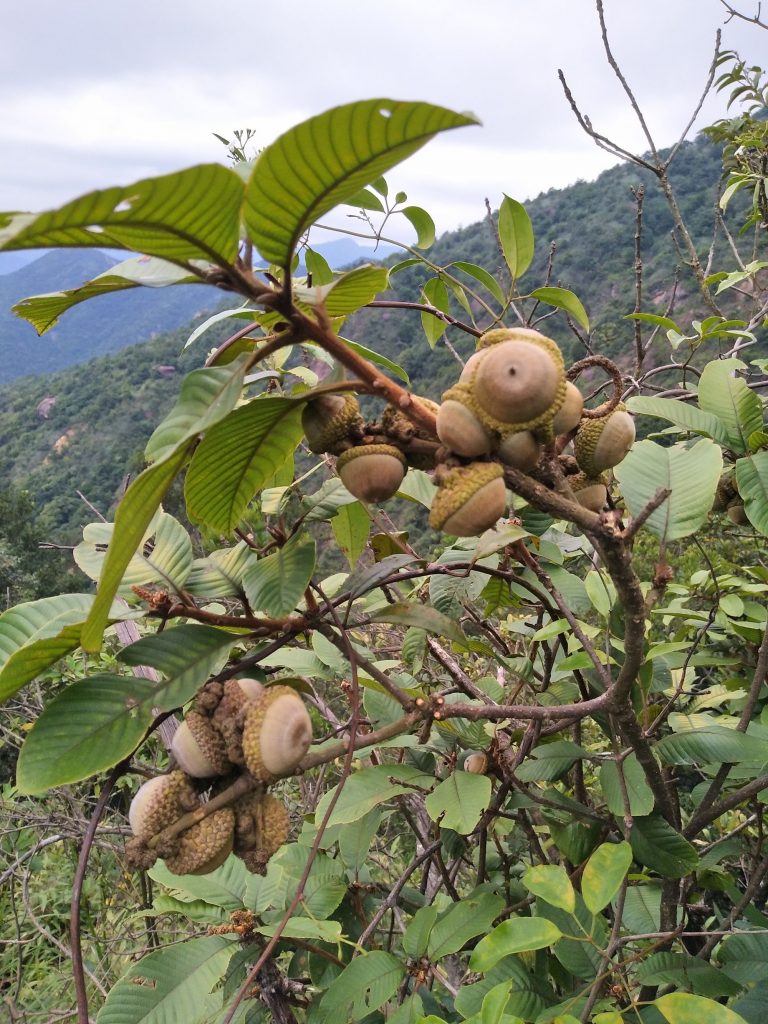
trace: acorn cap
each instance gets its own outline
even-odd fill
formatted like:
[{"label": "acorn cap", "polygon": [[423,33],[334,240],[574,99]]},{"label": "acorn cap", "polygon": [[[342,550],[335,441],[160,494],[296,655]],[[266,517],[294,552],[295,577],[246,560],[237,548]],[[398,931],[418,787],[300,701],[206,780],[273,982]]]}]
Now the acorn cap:
[{"label": "acorn cap", "polygon": [[302,412],[302,425],[308,446],[312,452],[339,454],[353,442],[353,438],[362,431],[363,421],[357,400],[353,395],[335,395],[331,394],[322,396],[307,402]]},{"label": "acorn cap", "polygon": [[555,436],[565,434],[577,427],[580,421],[583,409],[583,397],[579,389],[571,381],[566,381],[565,397],[562,405],[553,419],[552,428]]},{"label": "acorn cap", "polygon": [[533,429],[552,419],[563,404],[566,390],[565,372],[561,353],[553,341],[542,336],[530,340],[515,336],[492,347],[479,363],[468,381],[474,397],[487,416],[502,423],[520,425],[520,429]]},{"label": "acorn cap", "polygon": [[605,506],[608,494],[608,490],[605,475],[600,475],[594,478],[590,478],[582,472],[570,476],[566,478],[577,502],[584,507],[595,512],[600,512]]},{"label": "acorn cap", "polygon": [[209,718],[196,711],[189,711],[172,738],[171,751],[179,767],[188,774],[196,778],[206,778],[227,775],[233,766],[227,756],[225,742]]},{"label": "acorn cap", "polygon": [[129,809],[129,823],[134,836],[146,841],[176,821],[186,812],[198,806],[198,796],[190,779],[182,771],[175,771],[168,774],[157,776],[144,783],[134,796]]},{"label": "acorn cap", "polygon": [[260,802],[257,814],[257,841],[255,847],[239,855],[247,868],[251,873],[264,874],[268,860],[287,840],[289,833],[289,818],[288,811],[281,802],[271,795],[265,795]]},{"label": "acorn cap", "polygon": [[299,695],[291,687],[277,685],[268,688],[263,696],[247,708],[242,739],[245,762],[249,772],[257,779],[264,782],[272,782],[276,777],[291,774],[305,755],[312,741],[312,727],[309,715]]},{"label": "acorn cap", "polygon": [[[418,426],[400,409],[388,404],[382,415],[381,424],[383,432],[399,440],[405,441],[413,437],[429,440],[433,440],[434,435],[425,429]],[[433,400],[421,396],[413,396],[418,402],[436,415],[440,406]]]},{"label": "acorn cap", "polygon": [[635,427],[633,417],[627,412],[623,403],[619,403],[613,411],[606,416],[595,419],[582,419],[574,440],[574,453],[580,468],[591,477],[597,476],[600,472],[618,465],[630,450],[635,439]]},{"label": "acorn cap", "polygon": [[220,734],[224,743],[227,758],[234,765],[242,766],[244,762],[242,747],[242,735],[243,713],[248,703],[263,695],[265,688],[260,681],[250,678],[226,680],[223,687],[223,696],[211,719],[213,726]]},{"label": "acorn cap", "polygon": [[432,503],[428,522],[433,529],[440,530],[455,536],[475,536],[494,525],[504,511],[506,504],[506,490],[501,466],[497,463],[473,463],[467,466],[454,468],[446,473]]},{"label": "acorn cap", "polygon": [[452,451],[459,455],[470,458],[489,453],[493,447],[493,438],[472,410],[463,399],[463,395],[457,386],[450,390],[452,397],[444,400],[437,414],[437,433],[441,442]]},{"label": "acorn cap", "polygon": [[225,807],[212,813],[183,832],[179,837],[177,851],[172,855],[165,858],[165,865],[171,873],[178,875],[200,875],[209,873],[221,865],[232,851],[234,828],[234,814],[231,808]]},{"label": "acorn cap", "polygon": [[377,444],[354,447],[347,450],[339,457],[336,467],[337,472],[347,490],[360,500],[370,502],[385,500],[396,493],[405,475],[407,464],[405,457],[399,449],[385,444]]},{"label": "acorn cap", "polygon": [[502,440],[496,453],[501,462],[525,472],[535,467],[539,460],[541,453],[541,446],[536,440],[532,433],[528,431],[521,431],[506,436]]}]

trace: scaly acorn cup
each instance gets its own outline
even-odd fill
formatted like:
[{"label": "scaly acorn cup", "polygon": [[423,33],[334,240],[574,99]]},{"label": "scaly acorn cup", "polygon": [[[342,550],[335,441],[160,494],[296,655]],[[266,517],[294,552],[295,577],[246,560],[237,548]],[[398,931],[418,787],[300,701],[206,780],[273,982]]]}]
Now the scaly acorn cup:
[{"label": "scaly acorn cup", "polygon": [[603,471],[614,467],[622,461],[630,450],[635,439],[635,427],[633,417],[627,412],[623,403],[619,403],[613,411],[606,416],[595,419],[582,419],[574,440],[574,453],[579,466],[589,477],[596,477]]},{"label": "scaly acorn cup", "polygon": [[539,460],[542,448],[530,431],[521,431],[509,435],[503,438],[496,453],[501,462],[518,469],[523,472],[527,472],[535,467]]},{"label": "scaly acorn cup", "polygon": [[179,836],[177,851],[173,855],[164,857],[166,866],[171,873],[178,875],[201,875],[209,873],[221,865],[232,851],[235,819],[232,809],[227,807],[219,809],[193,825]]},{"label": "scaly acorn cup", "polygon": [[358,499],[367,502],[373,502],[385,500],[393,496],[399,488],[405,475],[407,464],[405,457],[399,449],[385,444],[359,446],[348,449],[338,459],[336,469],[346,489]]},{"label": "scaly acorn cup", "polygon": [[268,688],[262,697],[251,703],[246,710],[242,741],[245,764],[249,772],[259,781],[270,783],[278,777],[291,774],[305,755],[312,741],[312,727],[309,715],[301,699],[295,690],[287,686],[276,685]]},{"label": "scaly acorn cup", "polygon": [[265,875],[268,860],[287,840],[289,833],[289,817],[288,812],[281,802],[271,795],[264,795],[256,812],[256,843],[254,847],[239,854],[249,872]]},{"label": "scaly acorn cup", "polygon": [[207,778],[226,775],[230,772],[233,766],[227,755],[225,741],[209,718],[196,711],[190,711],[176,731],[171,742],[171,751],[179,767],[190,776],[197,778]]},{"label": "scaly acorn cup", "polygon": [[582,506],[594,512],[600,512],[605,506],[608,494],[608,490],[605,475],[599,475],[594,478],[589,478],[586,473],[581,472],[565,478],[574,495],[575,500]]},{"label": "scaly acorn cup", "polygon": [[471,458],[490,453],[495,445],[496,438],[484,425],[467,403],[472,401],[468,385],[458,384],[445,393],[437,414],[437,433],[441,442],[452,451],[465,458]]},{"label": "scaly acorn cup", "polygon": [[494,525],[503,513],[506,505],[506,492],[501,465],[495,463],[476,463],[452,469],[446,473],[434,498],[429,515],[429,523],[432,528],[456,536],[475,536]]},{"label": "scaly acorn cup", "polygon": [[[434,441],[434,435],[422,428],[417,426],[407,417],[403,411],[392,405],[388,405],[383,413],[381,423],[383,432],[398,441],[407,442],[413,438]],[[434,454],[409,452],[405,453],[408,465],[418,469],[429,470],[434,469],[435,463]],[[439,404],[430,399],[420,396],[415,396],[418,401],[436,416],[439,411]]]},{"label": "scaly acorn cup", "polygon": [[144,783],[134,796],[129,809],[129,823],[134,836],[145,841],[172,824],[185,813],[199,806],[199,799],[191,780],[181,771],[175,771],[168,774],[157,776]]},{"label": "scaly acorn cup", "polygon": [[340,454],[355,443],[355,439],[362,435],[363,421],[357,400],[353,395],[325,395],[306,403],[302,413],[302,425],[309,449],[315,453],[323,453]]},{"label": "scaly acorn cup", "polygon": [[479,344],[486,354],[478,360],[467,382],[472,396],[471,408],[488,429],[504,434],[525,430],[540,431],[545,438],[550,436],[552,421],[564,403],[567,391],[564,365],[562,355],[556,343],[538,332],[527,329],[497,329],[482,335]]},{"label": "scaly acorn cup", "polygon": [[242,747],[242,736],[243,714],[248,703],[260,697],[265,691],[263,684],[257,680],[250,678],[228,679],[223,685],[223,693],[219,703],[211,718],[212,723],[223,739],[227,758],[234,765],[242,766],[244,762]]}]

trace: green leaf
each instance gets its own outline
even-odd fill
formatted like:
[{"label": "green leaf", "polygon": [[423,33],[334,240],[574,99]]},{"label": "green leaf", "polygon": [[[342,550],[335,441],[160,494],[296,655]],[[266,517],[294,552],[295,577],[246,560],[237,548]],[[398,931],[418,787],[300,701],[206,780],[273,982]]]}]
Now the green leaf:
[{"label": "green leaf", "polygon": [[[408,785],[429,788],[434,782],[433,777],[424,774],[409,766],[385,764],[362,769],[352,774],[345,782],[340,795],[334,807],[328,826],[356,822],[380,804],[392,799],[399,794],[408,792]],[[324,794],[315,811],[315,822],[321,821],[335,789]]]},{"label": "green leaf", "polygon": [[491,780],[485,776],[462,771],[457,771],[439,784],[425,799],[425,807],[432,821],[440,821],[441,827],[450,829],[462,835],[467,835],[475,829],[483,811],[489,806],[491,795]]},{"label": "green leaf", "polygon": [[417,206],[410,206],[402,208],[399,212],[402,213],[411,224],[417,234],[417,240],[415,243],[416,248],[426,249],[430,248],[434,243],[436,234],[434,221],[429,213],[425,210]]},{"label": "green leaf", "polygon": [[126,187],[114,187],[92,192],[76,199],[55,210],[40,214],[0,213],[0,250],[69,247],[119,248],[156,256],[175,262],[203,259],[222,265],[229,265],[236,259],[239,243],[241,205],[243,197],[243,183],[235,172],[216,163],[192,167],[172,174],[142,180]]},{"label": "green leaf", "polygon": [[632,861],[632,850],[628,842],[604,843],[592,853],[584,869],[581,888],[583,900],[588,910],[594,914],[598,913],[610,902],[621,886]]},{"label": "green leaf", "polygon": [[747,368],[740,359],[727,359],[708,363],[703,370],[698,389],[699,405],[702,410],[714,414],[723,423],[728,439],[728,447],[740,454],[747,452],[749,435],[763,427],[762,406],[759,398],[742,379],[735,376],[736,371]]},{"label": "green leaf", "polygon": [[357,956],[331,984],[321,999],[318,1009],[318,1021],[338,1024],[342,1021],[358,1021],[377,1010],[395,994],[405,973],[404,965],[393,955],[379,950],[375,950],[369,953]]},{"label": "green leaf", "polygon": [[668,420],[681,428],[710,438],[725,446],[729,444],[729,435],[723,423],[712,413],[703,411],[690,403],[677,400],[642,396],[636,396],[627,400],[626,405],[630,412]]},{"label": "green leaf", "polygon": [[246,228],[263,258],[282,267],[288,267],[298,238],[314,221],[416,151],[437,133],[448,129],[477,123],[473,117],[428,104],[373,99],[336,107],[293,127],[260,154],[246,188],[244,217]]},{"label": "green leaf", "polygon": [[238,944],[235,940],[221,936],[206,936],[192,939],[159,950],[144,957],[132,966],[111,990],[97,1017],[97,1024],[177,1024],[181,1020],[187,1024],[204,1024],[223,1006],[222,991],[217,987]]},{"label": "green leaf", "polygon": [[741,932],[724,938],[718,952],[718,959],[730,976],[734,978],[740,983],[750,985],[755,979],[768,976],[768,933],[762,932],[755,933]]},{"label": "green leaf", "polygon": [[537,746],[531,753],[530,757],[520,765],[516,771],[516,776],[523,782],[541,781],[553,781],[559,777],[572,766],[575,761],[587,755],[585,750],[570,741],[555,741]]},{"label": "green leaf", "polygon": [[361,566],[347,578],[344,589],[352,600],[377,587],[384,581],[397,574],[399,570],[420,560],[417,556],[404,553],[390,555],[369,566]]},{"label": "green leaf", "polygon": [[0,616],[0,702],[5,700],[37,675],[79,646],[82,625],[93,604],[94,596],[82,594],[64,594],[14,606]]},{"label": "green leaf", "polygon": [[245,574],[244,585],[249,604],[255,610],[277,618],[291,614],[303,598],[315,567],[316,552],[314,540],[305,534],[298,533],[274,553],[253,563]]},{"label": "green leaf", "polygon": [[414,603],[400,602],[396,604],[388,605],[382,610],[371,615],[371,621],[385,622],[419,628],[429,632],[444,636],[460,644],[466,644],[466,639],[457,623],[435,609],[425,605]]},{"label": "green leaf", "polygon": [[307,274],[311,276],[313,286],[323,285],[331,283],[334,279],[334,274],[332,269],[324,257],[318,252],[307,246],[303,251],[303,258],[306,266]]},{"label": "green leaf", "polygon": [[736,481],[739,493],[744,501],[744,510],[750,522],[760,533],[768,535],[768,451],[760,451],[753,455],[738,459],[735,465]]},{"label": "green leaf", "polygon": [[483,893],[478,896],[465,897],[442,914],[429,932],[426,950],[431,960],[435,961],[459,951],[473,938],[489,931],[494,920],[503,911],[504,903],[502,897],[489,893]]},{"label": "green leaf", "polygon": [[[432,606],[443,614],[457,621],[463,613],[465,604],[473,605],[487,583],[488,578],[484,573],[459,571],[455,575],[448,573],[431,575],[429,582],[429,599]],[[457,562],[466,563],[471,560],[471,553],[461,549],[449,548],[442,552],[436,561],[435,565],[450,565]],[[494,568],[499,563],[495,555],[492,560],[484,560],[480,563]]]},{"label": "green leaf", "polygon": [[638,968],[635,975],[638,981],[644,985],[671,985],[678,989],[693,991],[699,995],[714,997],[737,995],[744,987],[710,963],[684,953],[662,952],[650,955]]},{"label": "green leaf", "polygon": [[699,765],[731,763],[750,761],[762,763],[768,760],[768,751],[764,740],[723,726],[710,725],[689,730],[683,730],[664,737],[656,744],[656,752],[666,763],[680,765]]},{"label": "green leaf", "polygon": [[125,570],[134,554],[155,512],[187,458],[189,443],[185,446],[181,446],[142,472],[130,485],[116,511],[113,536],[104,563],[95,600],[81,633],[81,645],[86,652],[97,652],[100,648],[104,629],[107,623],[111,603],[123,577]]},{"label": "green leaf", "polygon": [[576,894],[565,870],[562,865],[545,864],[529,867],[521,878],[522,882],[530,892],[552,905],[560,908],[570,913],[574,912],[576,904]]},{"label": "green leaf", "polygon": [[[427,281],[422,290],[422,299],[424,303],[443,313],[449,313],[450,303],[447,286],[438,276]],[[422,325],[430,348],[434,349],[436,343],[447,329],[447,321],[430,313],[422,312],[420,316]]]},{"label": "green leaf", "polygon": [[465,273],[476,280],[483,285],[502,306],[506,303],[504,293],[501,287],[494,277],[485,269],[475,264],[463,261],[456,261],[448,266],[446,269],[453,267]]},{"label": "green leaf", "polygon": [[600,915],[594,915],[587,909],[581,896],[577,894],[576,909],[572,915],[537,898],[536,907],[537,919],[549,921],[560,930],[563,936],[555,945],[553,951],[557,959],[569,973],[583,979],[594,979],[602,960],[600,950],[604,948],[607,941],[607,929],[605,919]]},{"label": "green leaf", "polygon": [[184,623],[147,636],[122,649],[117,656],[118,661],[133,667],[144,665],[151,666],[166,677],[162,682],[154,683],[153,705],[161,711],[169,711],[184,704],[208,678],[218,672],[227,661],[229,650],[238,640],[238,635],[204,624]]},{"label": "green leaf", "polygon": [[185,590],[192,595],[212,598],[239,597],[243,594],[243,579],[247,569],[256,556],[244,540],[232,547],[214,550],[206,557],[194,561],[185,583]]},{"label": "green leaf", "polygon": [[574,293],[567,289],[547,286],[535,289],[530,293],[531,297],[563,310],[588,332],[590,328],[589,318],[582,303]]},{"label": "green leaf", "polygon": [[[634,752],[622,761],[621,767],[629,801],[632,818],[649,815],[654,808],[655,798],[646,779],[645,774]],[[599,778],[608,809],[614,815],[621,819],[626,815],[619,774],[619,768],[615,761],[608,761],[601,766]]]},{"label": "green leaf", "polygon": [[41,793],[52,787],[82,780],[117,763],[132,752],[143,736],[152,720],[152,702],[156,684],[148,680],[103,674],[83,679],[71,685],[50,703],[36,720],[22,747],[17,768],[17,783],[21,792],[31,794]]},{"label": "green leaf", "polygon": [[[33,325],[40,336],[56,324],[61,314],[78,304],[98,296],[141,286],[162,287],[179,284],[201,283],[201,277],[166,261],[149,256],[139,256],[120,263],[80,286],[64,291],[33,296],[21,300],[12,307],[13,312]],[[201,270],[209,265],[201,264]]]},{"label": "green leaf", "polygon": [[524,206],[515,200],[505,195],[499,208],[498,223],[499,237],[505,261],[513,279],[521,278],[532,262],[534,251],[534,234],[530,218]]},{"label": "green leaf", "polygon": [[410,379],[408,374],[402,367],[385,356],[377,352],[349,339],[342,338],[343,343],[352,350],[370,361],[387,369],[396,377],[408,385],[410,385]]},{"label": "green leaf", "polygon": [[195,370],[186,375],[176,402],[169,414],[162,420],[149,439],[145,451],[147,461],[158,461],[171,452],[181,443],[202,433],[233,410],[239,400],[249,356],[242,356],[224,367],[213,367]]},{"label": "green leaf", "polygon": [[645,525],[653,534],[667,542],[694,534],[704,522],[711,508],[722,470],[722,451],[714,442],[703,438],[691,447],[678,444],[666,449],[649,440],[637,442],[623,461],[614,470],[627,506],[633,517],[637,517],[662,487],[671,490],[671,494],[648,518]]},{"label": "green leaf", "polygon": [[507,989],[511,989],[511,997],[507,1005],[507,1013],[516,1013],[527,1021],[535,1021],[544,1010],[546,1004],[541,994],[541,985],[524,967],[520,957],[512,955],[502,959],[481,981],[471,985],[462,984],[455,999],[455,1007],[466,1019],[480,1011],[484,999],[494,988],[503,983]]},{"label": "green leaf", "polygon": [[303,436],[300,403],[279,396],[254,400],[237,409],[208,431],[195,452],[186,475],[185,492],[188,514],[194,521],[203,523],[213,530],[229,534],[240,522],[250,501],[293,452]]},{"label": "green leaf", "polygon": [[344,201],[344,204],[358,209],[370,210],[376,212],[384,213],[385,209],[378,197],[368,189],[363,188],[353,195]]},{"label": "green leaf", "polygon": [[418,958],[426,954],[429,937],[436,921],[438,913],[438,907],[434,904],[419,908],[405,929],[402,942],[403,950],[409,958]]},{"label": "green leaf", "polygon": [[681,835],[677,832],[658,814],[639,818],[634,821],[631,837],[631,843],[633,854],[638,861],[667,878],[681,878],[695,870],[698,864],[698,854],[695,848]]},{"label": "green leaf", "polygon": [[363,505],[358,501],[340,508],[337,514],[331,521],[331,525],[337,544],[344,554],[351,568],[354,569],[365,548],[371,525],[371,520]]},{"label": "green leaf", "polygon": [[[363,265],[345,273],[325,284],[313,283],[313,288],[297,285],[294,290],[294,299],[309,312],[312,308],[322,304],[327,314],[332,318],[345,316],[354,312],[375,299],[377,295],[388,287],[389,273],[388,268]],[[272,321],[261,317],[259,321],[266,325]],[[274,314],[275,322],[281,318],[280,314]]]},{"label": "green leaf", "polygon": [[470,958],[470,970],[484,972],[489,970],[504,957],[514,953],[526,952],[544,948],[554,944],[562,937],[562,933],[556,925],[544,918],[514,917],[499,925],[476,946]]},{"label": "green leaf", "polygon": [[726,1007],[714,1001],[700,996],[678,992],[673,992],[656,999],[653,1004],[670,1024],[700,1024],[705,1021],[709,1024],[746,1024],[743,1017]]}]

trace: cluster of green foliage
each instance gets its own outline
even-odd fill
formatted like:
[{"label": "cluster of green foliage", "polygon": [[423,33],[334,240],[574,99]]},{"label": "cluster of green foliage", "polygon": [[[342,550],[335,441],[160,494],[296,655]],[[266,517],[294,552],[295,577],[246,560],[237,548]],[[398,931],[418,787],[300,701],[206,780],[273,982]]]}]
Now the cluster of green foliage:
[{"label": "cluster of green foliage", "polygon": [[[425,210],[401,208],[419,234],[404,263],[334,274],[318,254],[304,248],[308,277],[296,277],[297,253],[312,225],[339,202],[389,218],[389,187],[381,176],[439,132],[473,123],[470,117],[427,104],[377,99],[338,107],[292,129],[263,151],[246,176],[213,164],[94,193],[38,217],[0,214],[0,249],[107,244],[148,254],[114,267],[109,287],[213,283],[245,300],[200,326],[196,336],[227,322],[236,332],[185,378],[175,403],[145,443],[146,467],[131,482],[111,522],[89,523],[74,558],[98,590],[18,604],[0,617],[0,700],[36,687],[43,703],[22,747],[10,803],[99,777],[99,794],[79,856],[68,924],[79,1020],[113,973],[83,962],[83,902],[90,851],[101,820],[119,822],[118,787],[169,765],[162,727],[210,681],[245,675],[297,688],[311,710],[316,741],[297,771],[273,787],[291,811],[293,833],[259,877],[232,856],[210,875],[175,877],[159,862],[147,872],[159,890],[142,914],[166,918],[155,948],[129,967],[100,1006],[99,1024],[273,1020],[405,1024],[597,1024],[761,1021],[766,996],[768,863],[761,817],[766,795],[768,593],[768,429],[762,397],[764,362],[740,359],[765,316],[761,266],[706,272],[692,259],[695,301],[706,313],[689,325],[679,309],[634,309],[621,368],[603,358],[584,304],[563,279],[535,273],[534,225],[522,205],[505,196],[495,226],[497,248],[485,263],[425,256],[435,233]],[[383,347],[346,338],[346,319],[360,312],[402,311],[387,287],[402,274],[418,272],[414,302],[430,347],[513,320],[548,330],[560,315],[593,355],[586,365],[596,396],[605,388],[594,367],[607,368],[631,411],[663,426],[618,465],[609,508],[596,514],[575,502],[552,442],[532,476],[507,466],[511,518],[479,536],[409,544],[398,530],[399,502],[429,508],[436,486],[424,470],[410,469],[386,515],[346,491],[328,463],[303,449],[302,410],[316,397],[355,390],[379,410],[387,400],[434,437],[434,417],[403,388],[414,380]],[[710,519],[723,490],[743,521],[751,553],[737,568],[698,539],[734,529],[729,519]],[[17,308],[42,330],[69,307],[104,292],[104,280],[67,292],[30,298]],[[35,681],[74,652],[96,655],[107,636],[108,652],[45,694]],[[319,529],[331,530],[348,567],[329,574],[317,557]],[[217,790],[216,805],[259,783],[244,774]],[[694,253],[699,233],[676,206],[675,228]],[[656,153],[650,166],[669,198],[668,158]],[[184,516],[171,515],[167,497],[183,478]],[[643,535],[656,539],[654,558],[633,553]],[[675,574],[674,558],[684,565],[695,546],[700,564]],[[753,244],[764,247],[762,224],[753,223]],[[165,941],[178,921],[185,940]],[[253,271],[254,248],[269,265]],[[472,752],[484,770],[468,770]]]}]

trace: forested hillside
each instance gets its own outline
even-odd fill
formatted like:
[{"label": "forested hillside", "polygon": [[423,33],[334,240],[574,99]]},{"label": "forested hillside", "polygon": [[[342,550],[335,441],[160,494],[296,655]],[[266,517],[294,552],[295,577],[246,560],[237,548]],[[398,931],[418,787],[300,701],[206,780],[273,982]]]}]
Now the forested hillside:
[{"label": "forested hillside", "polygon": [[[59,538],[76,539],[79,526],[93,517],[77,491],[107,514],[126,475],[140,469],[142,448],[153,426],[171,404],[184,373],[201,363],[209,346],[232,330],[225,321],[184,353],[182,348],[192,328],[184,328],[60,373],[21,380],[0,390],[0,478],[14,486],[28,488],[49,530]],[[634,308],[634,254],[635,204],[631,189],[645,184],[643,250],[646,311],[665,313],[676,271],[680,272],[676,312],[682,320],[698,301],[694,284],[675,254],[670,213],[654,179],[634,166],[622,165],[603,173],[596,181],[544,193],[528,205],[537,238],[536,256],[520,287],[535,287],[544,281],[551,242],[556,244],[551,283],[566,286],[578,294],[590,314],[595,348],[620,360],[631,344],[631,324],[623,317]],[[344,334],[384,353],[405,368],[416,391],[436,399],[456,379],[456,358],[441,340],[430,360],[418,311],[396,309],[359,312],[347,323]],[[683,147],[675,162],[673,178],[684,214],[698,239],[705,239],[710,232],[720,165],[717,148],[702,138]],[[488,221],[442,235],[428,255],[442,266],[457,260],[471,261],[495,272],[502,261]],[[65,314],[58,328],[37,341],[40,351],[57,349],[57,333],[77,318],[128,296],[100,298]],[[559,315],[539,325],[559,341],[570,359],[578,358],[584,349]],[[60,284],[55,275],[46,281],[46,267],[70,256],[56,252],[25,269],[38,273],[32,290],[53,290]],[[408,268],[394,277],[393,298],[418,297],[418,273]],[[183,288],[138,291],[147,309]],[[468,337],[450,329],[447,336],[465,358],[471,352]],[[76,254],[80,259],[100,259],[99,254]],[[122,330],[134,328],[129,317]]]}]

